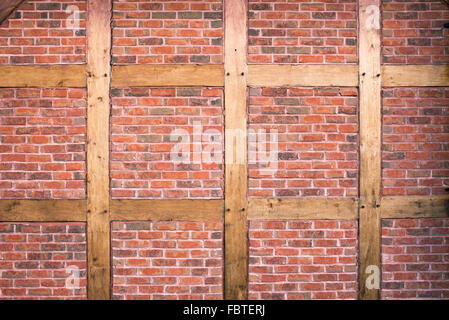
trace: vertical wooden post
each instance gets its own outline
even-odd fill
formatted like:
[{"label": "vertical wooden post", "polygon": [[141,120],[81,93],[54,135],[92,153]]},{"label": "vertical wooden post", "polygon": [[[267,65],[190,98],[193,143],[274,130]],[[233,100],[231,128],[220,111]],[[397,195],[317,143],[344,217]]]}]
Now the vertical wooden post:
[{"label": "vertical wooden post", "polygon": [[87,30],[88,50],[87,54],[88,70],[87,88],[88,92],[87,127],[87,184],[88,214],[87,218],[88,248],[88,299],[110,299],[110,235],[109,212],[109,126],[110,100],[109,96],[111,72],[110,60],[111,38],[111,0],[88,0],[88,25]]},{"label": "vertical wooden post", "polygon": [[381,178],[381,71],[380,60],[381,56],[380,35],[380,0],[360,0],[359,5],[359,75],[360,97],[360,195],[359,230],[359,299],[379,299],[379,289],[367,284],[367,280],[372,281],[370,275],[380,277],[380,263],[380,200]]},{"label": "vertical wooden post", "polygon": [[225,74],[225,194],[225,254],[224,293],[225,299],[247,299],[248,260],[247,209],[247,110],[246,104],[247,96],[247,5],[247,0],[225,0],[224,12],[225,16],[225,56],[224,60]]}]

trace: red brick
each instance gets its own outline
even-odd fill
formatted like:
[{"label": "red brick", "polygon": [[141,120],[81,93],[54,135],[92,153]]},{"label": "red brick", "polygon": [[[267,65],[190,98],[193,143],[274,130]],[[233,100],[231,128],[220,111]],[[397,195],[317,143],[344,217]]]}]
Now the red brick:
[{"label": "red brick", "polygon": [[116,64],[143,64],[147,63],[184,64],[210,63],[218,64],[223,62],[223,4],[221,0],[214,0],[202,3],[193,3],[186,0],[181,0],[171,3],[141,3],[137,4],[131,1],[114,0],[113,25],[114,23],[112,61]]},{"label": "red brick", "polygon": [[[176,129],[183,129],[193,133],[193,121],[201,121],[203,131],[213,128],[223,133],[223,93],[222,89],[200,88],[127,88],[123,90],[112,89],[113,96],[112,100],[111,165],[111,192],[113,198],[196,198],[221,198],[223,193],[223,166],[219,164],[207,164],[204,158],[200,158],[200,163],[178,164],[170,160],[170,153],[176,143],[169,141],[170,134]],[[193,137],[190,136],[189,150],[193,150]],[[208,145],[203,143],[201,151]],[[127,103],[122,103],[125,98]],[[171,97],[177,97],[176,101]]]},{"label": "red brick", "polygon": [[[271,174],[261,175],[262,160],[258,157],[255,164],[251,164],[249,172],[249,197],[257,197],[340,196],[357,196],[357,165],[358,155],[357,116],[339,111],[344,106],[354,108],[357,102],[353,97],[354,93],[350,90],[343,92],[343,88],[250,88],[249,128],[257,132],[262,128],[268,133],[276,128],[278,135],[278,159]],[[272,97],[275,103],[270,103],[270,108],[266,108],[263,104],[258,104],[261,98]],[[301,95],[301,100],[295,101],[280,97]],[[254,150],[258,149],[257,142],[249,141],[249,148]],[[338,121],[333,117],[324,116],[322,112],[338,114]],[[317,103],[327,103],[319,108],[315,107]],[[283,130],[278,130],[281,122]],[[337,168],[342,170],[335,174]],[[350,164],[347,160],[354,160]]]},{"label": "red brick", "polygon": [[448,41],[447,34],[444,29],[440,27],[447,21],[447,9],[436,0],[423,2],[416,0],[400,1],[402,0],[393,0],[382,3],[382,41],[383,45],[382,56],[384,64],[437,64],[449,62],[449,54],[447,50]]},{"label": "red brick", "polygon": [[448,219],[442,218],[434,219],[421,218],[417,219],[390,219],[382,221],[382,272],[381,295],[382,299],[418,299],[422,298],[437,299],[448,299],[449,282],[444,275],[449,270],[448,257],[449,253],[446,247],[442,250],[434,250],[434,245],[440,243],[440,236],[434,230],[441,229],[448,233]]},{"label": "red brick", "polygon": [[[143,224],[127,222],[116,222],[112,223],[113,265],[113,299],[131,299],[126,293],[133,293],[132,299],[185,299],[187,294],[192,294],[198,299],[222,299],[222,275],[223,271],[222,244],[222,236],[221,231],[223,226],[221,222],[174,222],[150,222]],[[151,235],[148,240],[144,240],[141,236],[138,241],[130,237],[124,238],[120,235],[125,231],[131,229],[136,230],[139,235]],[[137,258],[130,259],[119,253],[124,250],[136,252]],[[207,245],[207,241],[218,241],[218,246],[212,247]],[[194,236],[200,232],[202,236],[199,240]],[[115,245],[115,241],[120,242],[120,250]],[[163,239],[174,239],[169,241],[158,240]]]},{"label": "red brick", "polygon": [[[9,298],[18,299],[86,299],[86,265],[85,256],[71,249],[71,245],[85,244],[85,224],[79,223],[71,223],[67,224],[55,223],[0,223],[0,230],[6,229],[14,231],[6,234],[10,237],[0,237],[0,255],[3,259],[0,265],[0,300]],[[75,290],[63,288],[68,274],[65,269],[74,265],[80,267],[80,289]],[[31,237],[38,235],[44,232],[49,236],[40,238],[39,243],[18,242],[14,244],[14,253],[10,249],[8,240],[15,241],[31,241]],[[51,242],[58,239],[64,234],[64,244],[59,245]],[[58,261],[49,261],[51,258]],[[13,270],[14,267],[21,270]]]},{"label": "red brick", "polygon": [[[249,226],[250,247],[249,252],[249,296],[253,299],[265,299],[269,297],[275,299],[322,299],[326,298],[339,299],[357,299],[357,223],[353,221],[296,220],[282,221],[269,221],[250,221]],[[338,243],[334,241],[333,246],[326,249],[319,247],[310,247],[313,241],[304,239],[304,231],[311,235],[318,235],[322,237],[331,232],[338,232],[340,227],[347,231],[355,231],[347,235],[353,240],[351,247],[339,247]],[[291,232],[288,242],[278,237]],[[263,242],[260,247],[254,245],[253,238]],[[341,273],[346,266],[351,269],[344,277]],[[333,286],[323,284],[331,281],[337,284]],[[254,235],[265,234],[263,238],[254,238]],[[309,295],[303,292],[310,291]],[[274,231],[279,228],[283,230]],[[337,278],[337,274],[342,277]],[[324,241],[329,239],[320,239]]]},{"label": "red brick", "polygon": [[[383,89],[383,136],[382,159],[382,191],[384,195],[437,195],[446,193],[445,189],[448,173],[444,169],[447,165],[448,156],[447,152],[442,152],[445,148],[444,144],[447,139],[443,134],[446,130],[445,122],[449,121],[447,104],[449,100],[441,97],[448,97],[449,88],[425,88],[419,89],[404,88],[400,89]],[[394,104],[389,103],[392,99],[397,99]],[[413,96],[409,97],[409,91],[413,92]]]},{"label": "red brick", "polygon": [[[86,8],[87,4],[85,0],[75,2],[79,12],[79,30],[67,28],[66,22],[74,12],[66,13],[63,7],[68,2],[60,1],[53,1],[52,4],[58,8],[55,10],[41,6],[42,1],[28,1],[20,5],[15,12],[13,17],[5,20],[0,27],[0,64],[60,64],[85,63],[86,41]],[[39,6],[39,14],[33,14],[35,11]],[[8,41],[12,47],[8,47]],[[51,23],[49,20],[51,16]]]}]

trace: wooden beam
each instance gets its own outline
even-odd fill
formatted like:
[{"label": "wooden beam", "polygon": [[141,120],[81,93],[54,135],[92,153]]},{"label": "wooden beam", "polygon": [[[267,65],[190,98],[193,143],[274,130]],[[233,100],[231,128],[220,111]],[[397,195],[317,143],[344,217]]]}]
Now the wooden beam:
[{"label": "wooden beam", "polygon": [[0,24],[10,16],[25,0],[2,0],[0,4]]},{"label": "wooden beam", "polygon": [[225,257],[224,284],[224,299],[247,299],[248,261],[247,203],[247,142],[246,138],[247,122],[247,108],[246,104],[247,92],[247,63],[246,59],[247,51],[247,0],[225,0],[224,12],[225,18],[225,129]]},{"label": "wooden beam", "polygon": [[84,88],[86,87],[86,65],[50,65],[46,66],[36,65],[31,66],[28,65],[24,66],[0,66],[0,87],[8,87],[12,88],[29,87],[41,88],[46,87],[61,87]]},{"label": "wooden beam", "polygon": [[392,197],[383,197],[381,201],[381,217],[386,219],[391,218],[445,218],[449,217],[449,196],[394,196]]},{"label": "wooden beam", "polygon": [[111,200],[111,220],[126,221],[223,221],[223,200]]},{"label": "wooden beam", "polygon": [[403,65],[399,66],[395,65],[382,65],[382,86],[387,87],[426,87],[430,86],[434,87],[443,86],[449,86],[449,65]]},{"label": "wooden beam", "polygon": [[87,208],[85,200],[0,200],[0,221],[3,222],[81,222],[86,222],[86,212]]},{"label": "wooden beam", "polygon": [[88,78],[87,82],[88,94],[87,133],[87,185],[88,207],[88,223],[87,227],[88,239],[88,299],[102,299],[106,300],[110,299],[110,257],[109,168],[109,124],[110,102],[109,94],[110,88],[110,82],[111,18],[111,0],[88,0]]},{"label": "wooden beam", "polygon": [[372,286],[366,286],[367,280],[370,275],[367,271],[374,267],[380,268],[380,201],[381,179],[381,77],[380,58],[381,54],[380,39],[380,0],[359,0],[359,54],[360,108],[360,200],[359,225],[359,299],[379,299],[379,289]]},{"label": "wooden beam", "polygon": [[148,87],[155,86],[159,87],[174,86],[182,86],[186,87],[199,86],[204,86],[221,87],[224,83],[223,75],[224,71],[223,65],[213,65],[140,65],[112,66],[112,87]]},{"label": "wooden beam", "polygon": [[354,87],[358,86],[358,69],[357,65],[248,65],[248,82],[249,86],[298,86],[345,86]]},{"label": "wooden beam", "polygon": [[279,220],[310,219],[314,220],[321,219],[337,220],[340,219],[358,219],[358,199],[352,198],[322,198],[287,198],[283,199],[279,198],[263,198],[249,199],[248,216],[248,220]]}]

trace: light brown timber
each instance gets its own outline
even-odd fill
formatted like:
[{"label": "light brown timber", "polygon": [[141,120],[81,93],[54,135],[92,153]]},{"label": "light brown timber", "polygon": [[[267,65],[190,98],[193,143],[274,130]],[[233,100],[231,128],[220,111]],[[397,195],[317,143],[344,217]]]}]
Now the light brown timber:
[{"label": "light brown timber", "polygon": [[110,88],[111,13],[111,0],[88,0],[88,78],[87,82],[88,94],[87,129],[87,184],[88,206],[88,223],[87,227],[88,239],[88,298],[95,300],[109,300],[111,284],[110,275],[110,250],[109,173],[109,124],[110,102],[109,94]]},{"label": "light brown timber", "polygon": [[449,86],[449,65],[403,65],[399,66],[393,65],[382,65],[382,86],[387,87],[428,87]]},{"label": "light brown timber", "polygon": [[358,86],[358,69],[357,65],[248,65],[248,85],[251,86],[300,86],[345,86],[354,87]]},{"label": "light brown timber", "polygon": [[18,200],[0,200],[0,222],[58,222],[56,221],[64,222],[86,222],[86,212],[87,208],[86,204],[86,200],[22,200],[16,199]]},{"label": "light brown timber", "polygon": [[110,208],[111,212],[111,220],[126,221],[223,221],[223,200],[111,200]]},{"label": "light brown timber", "polygon": [[207,65],[125,65],[112,66],[112,87],[147,87],[156,86],[160,87],[173,86],[181,86],[185,87],[200,86],[222,87],[224,83],[223,76],[224,69],[223,65],[214,65],[211,64]]},{"label": "light brown timber", "polygon": [[358,219],[358,199],[354,198],[326,198],[302,198],[298,199],[286,198],[257,198],[249,199],[248,212],[248,220],[274,220],[313,219],[328,219],[332,220],[345,219]]},{"label": "light brown timber", "polygon": [[449,196],[393,196],[391,197],[383,197],[381,201],[381,217],[386,219],[391,218],[445,218],[449,217]]},{"label": "light brown timber", "polygon": [[15,65],[13,66],[0,66],[0,87],[12,88],[29,87],[39,88],[52,87],[61,87],[82,88],[86,88],[86,65],[43,65],[21,66]]},{"label": "light brown timber", "polygon": [[246,98],[247,94],[247,63],[246,59],[247,51],[247,0],[225,0],[224,12],[225,18],[225,130],[225,246],[224,295],[225,299],[241,300],[247,298],[248,260],[247,206],[247,144],[246,140],[247,114]]},{"label": "light brown timber", "polygon": [[360,200],[359,223],[359,298],[365,300],[372,300],[379,299],[379,289],[372,285],[367,286],[367,280],[371,282],[370,273],[365,272],[370,265],[380,268],[380,197],[381,175],[381,76],[380,57],[381,53],[380,40],[380,0],[360,0],[359,5],[359,48],[360,132]]}]

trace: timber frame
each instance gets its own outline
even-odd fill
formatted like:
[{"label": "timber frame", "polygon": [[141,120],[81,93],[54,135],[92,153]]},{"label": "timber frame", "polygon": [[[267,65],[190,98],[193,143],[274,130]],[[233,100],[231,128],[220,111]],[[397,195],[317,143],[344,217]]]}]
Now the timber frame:
[{"label": "timber frame", "polygon": [[[88,0],[88,65],[14,66],[0,66],[0,87],[71,87],[88,88],[87,155],[87,200],[0,200],[0,221],[17,222],[62,222],[81,221],[87,223],[88,248],[88,299],[111,299],[110,236],[110,222],[116,220],[145,220],[224,221],[225,229],[224,299],[247,299],[248,248],[247,221],[267,219],[357,219],[359,223],[359,299],[379,299],[379,289],[365,289],[366,267],[372,265],[380,266],[380,218],[449,217],[449,196],[429,197],[380,197],[381,167],[381,87],[420,86],[449,86],[449,65],[424,65],[380,66],[380,27],[366,25],[367,7],[380,9],[380,0],[359,0],[359,65],[248,65],[246,60],[247,32],[247,5],[246,0],[224,0],[225,31],[225,65],[152,65],[110,66],[111,32],[111,0]],[[247,121],[247,87],[252,86],[346,86],[359,88],[360,138],[360,198],[248,199],[246,190],[247,172],[246,162],[237,164],[233,158],[226,160],[225,177],[225,196],[223,200],[110,200],[109,187],[109,88],[130,86],[202,86],[225,87],[225,130],[234,129],[246,131]],[[236,153],[243,154],[246,161],[246,143],[240,146],[230,139],[225,140],[226,159]],[[0,7],[0,21],[7,10],[16,8],[22,1],[3,1],[10,4],[7,9]]]}]

